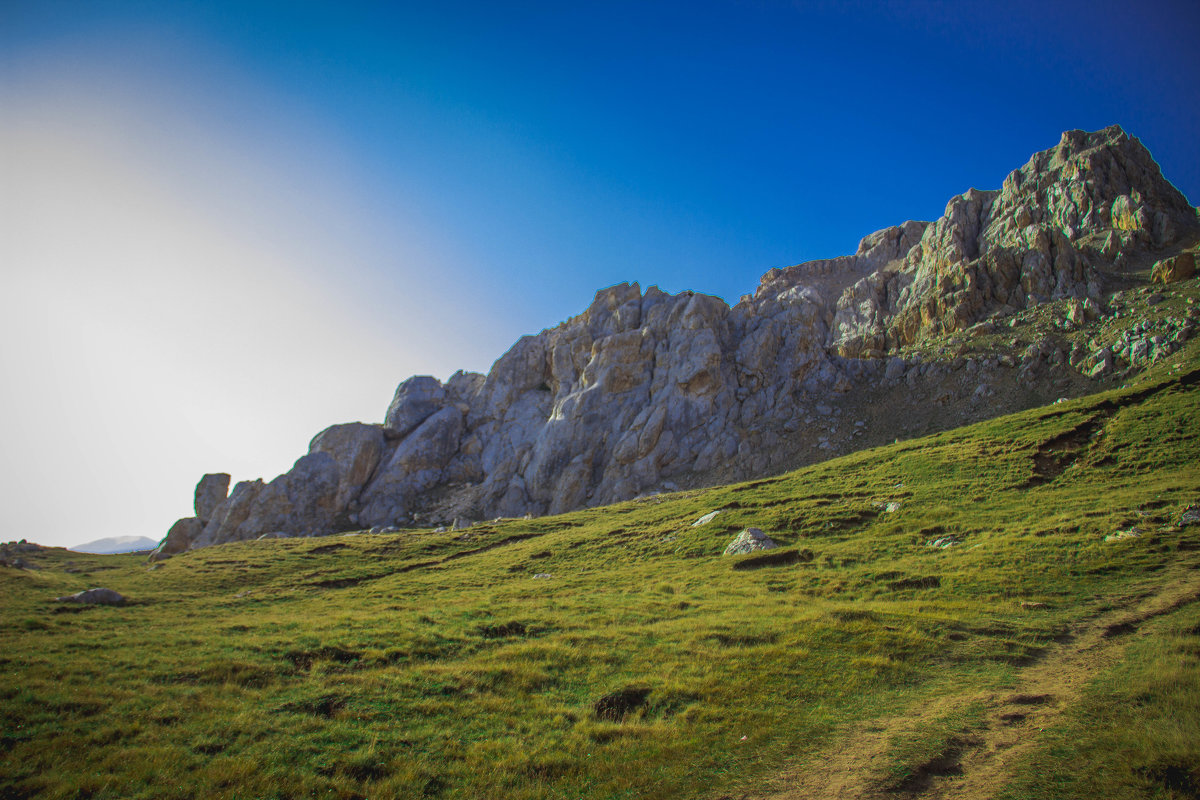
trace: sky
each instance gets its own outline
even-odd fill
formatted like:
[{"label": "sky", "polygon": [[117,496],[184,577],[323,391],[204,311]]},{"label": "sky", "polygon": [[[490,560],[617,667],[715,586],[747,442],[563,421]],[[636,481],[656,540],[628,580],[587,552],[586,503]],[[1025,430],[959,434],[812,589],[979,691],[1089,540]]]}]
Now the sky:
[{"label": "sky", "polygon": [[853,252],[861,236],[908,219],[935,219],[953,194],[992,187],[1067,130],[1119,124],[1146,144],[1171,182],[1199,203],[1200,6],[1193,2],[651,2],[262,2],[0,0],[0,411],[6,444],[0,452],[0,538],[70,546],[110,535],[162,537],[175,519],[190,515],[195,482],[207,471],[268,480],[290,468],[316,433],[335,422],[381,420],[397,384],[409,375],[485,371],[518,338],[584,311],[597,289],[623,281],[717,294],[733,304],[770,268]]}]

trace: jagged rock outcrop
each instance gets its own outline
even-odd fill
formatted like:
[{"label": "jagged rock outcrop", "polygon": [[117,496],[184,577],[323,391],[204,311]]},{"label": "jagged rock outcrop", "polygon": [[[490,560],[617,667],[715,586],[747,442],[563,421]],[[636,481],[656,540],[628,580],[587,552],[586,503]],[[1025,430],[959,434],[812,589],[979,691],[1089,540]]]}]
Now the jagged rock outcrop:
[{"label": "jagged rock outcrop", "polygon": [[204,527],[200,520],[194,517],[188,517],[177,520],[169,530],[166,536],[151,553],[149,557],[149,561],[158,561],[185,551],[198,540],[203,531]]},{"label": "jagged rock outcrop", "polygon": [[1164,178],[1144,145],[1115,126],[1093,133],[1066,131],[1057,147],[1035,154],[1025,166],[1009,174],[999,191],[971,190],[949,201],[944,216],[925,229],[918,244],[904,254],[903,262],[888,264],[865,278],[838,301],[834,345],[842,355],[867,355],[913,342],[930,333],[963,330],[999,308],[1018,309],[1059,297],[1099,297],[1098,270],[1126,267],[1132,253],[1153,251],[1194,240],[1197,230],[1196,209]]},{"label": "jagged rock outcrop", "polygon": [[1067,131],[1056,148],[1036,154],[994,191],[971,190],[949,201],[944,216],[930,223],[912,221],[865,236],[854,255],[768,271],[755,291],[731,307],[719,298],[691,292],[674,295],[628,283],[602,289],[584,313],[536,335],[522,337],[485,375],[459,372],[445,383],[424,375],[401,382],[381,425],[343,424],[320,433],[292,470],[270,482],[242,482],[215,507],[197,502],[197,518],[175,524],[190,548],[277,532],[306,536],[353,528],[448,524],[452,520],[553,513],[627,499],[654,490],[768,474],[863,440],[872,424],[846,418],[847,409],[865,417],[874,392],[904,386],[905,397],[926,386],[926,406],[956,405],[975,418],[1008,410],[997,396],[996,381],[1053,382],[1055,391],[1083,390],[1095,365],[1051,336],[1021,351],[976,361],[949,352],[933,363],[912,352],[912,345],[958,332],[975,335],[996,330],[996,322],[1055,299],[1072,298],[1064,325],[1082,326],[1097,317],[1111,281],[1200,240],[1197,212],[1163,177],[1145,147],[1116,126],[1094,133]]},{"label": "jagged rock outcrop", "polygon": [[224,502],[228,495],[231,476],[226,473],[206,474],[197,485],[194,496],[194,507],[196,518],[201,524],[205,524],[210,519],[217,508]]},{"label": "jagged rock outcrop", "polygon": [[172,526],[165,537],[149,556],[149,560],[157,561],[185,551],[199,540],[207,523],[227,499],[231,476],[226,473],[213,473],[204,475],[196,486],[194,494],[194,506],[195,516],[179,519]]}]

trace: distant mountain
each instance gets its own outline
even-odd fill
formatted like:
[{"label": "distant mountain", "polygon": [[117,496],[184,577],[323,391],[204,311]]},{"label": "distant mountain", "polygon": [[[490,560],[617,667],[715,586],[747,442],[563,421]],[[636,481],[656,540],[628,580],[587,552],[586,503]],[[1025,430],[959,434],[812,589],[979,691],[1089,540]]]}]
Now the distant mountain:
[{"label": "distant mountain", "polygon": [[116,536],[97,540],[69,548],[68,549],[78,552],[96,554],[108,554],[133,552],[154,549],[159,541],[142,536]]}]

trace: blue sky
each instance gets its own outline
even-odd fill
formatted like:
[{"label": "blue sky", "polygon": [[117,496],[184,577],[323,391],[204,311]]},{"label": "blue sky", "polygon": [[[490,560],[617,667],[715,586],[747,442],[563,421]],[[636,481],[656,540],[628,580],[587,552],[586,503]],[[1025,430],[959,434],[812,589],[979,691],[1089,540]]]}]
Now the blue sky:
[{"label": "blue sky", "polygon": [[[734,303],[768,268],[851,252],[864,234],[910,218],[935,219],[953,193],[991,187],[1066,130],[1120,124],[1147,144],[1169,177],[1194,203],[1200,201],[1198,41],[1200,12],[1195,3],[490,3],[4,2],[0,7],[0,192],[4,322],[5,414],[15,428],[4,472],[14,514],[1,536],[69,543],[122,532],[158,536],[189,508],[191,487],[205,470],[270,479],[303,453],[309,437],[334,421],[380,419],[396,383],[410,374],[486,368],[517,338],[582,311],[597,288],[625,280],[717,294]],[[79,510],[58,508],[48,524],[46,510],[65,481],[80,498]]]}]

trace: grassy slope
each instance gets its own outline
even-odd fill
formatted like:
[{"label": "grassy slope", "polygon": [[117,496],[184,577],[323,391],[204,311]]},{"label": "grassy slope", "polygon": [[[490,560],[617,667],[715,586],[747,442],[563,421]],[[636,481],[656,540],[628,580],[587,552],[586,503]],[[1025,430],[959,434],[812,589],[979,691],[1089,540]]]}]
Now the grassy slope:
[{"label": "grassy slope", "polygon": [[[949,693],[1005,691],[1070,627],[1172,582],[1198,583],[1200,526],[1176,527],[1181,509],[1200,500],[1200,347],[1192,346],[1129,387],[851,456],[768,480],[660,497],[549,518],[507,521],[448,534],[426,532],[239,543],[190,553],[149,569],[135,556],[89,556],[46,550],[39,572],[0,568],[0,721],[0,797],[642,797],[737,796],[823,759],[853,723],[931,708],[919,724],[886,750],[879,780],[894,786],[981,712],[970,705],[938,714],[935,701]],[[1003,785],[1008,797],[1185,797],[1200,777],[1200,610],[1187,603],[1152,619],[1054,724],[1036,732]],[[722,548],[744,526],[757,526],[802,555],[800,562],[738,571]],[[122,608],[65,609],[48,599],[94,585],[113,587],[135,601]],[[596,716],[594,702],[622,689],[648,689],[645,703],[618,721]],[[1135,525],[1144,535],[1106,544],[1104,536]],[[925,543],[949,534],[963,542],[943,551]],[[690,523],[714,508],[725,510],[706,526]]]}]

